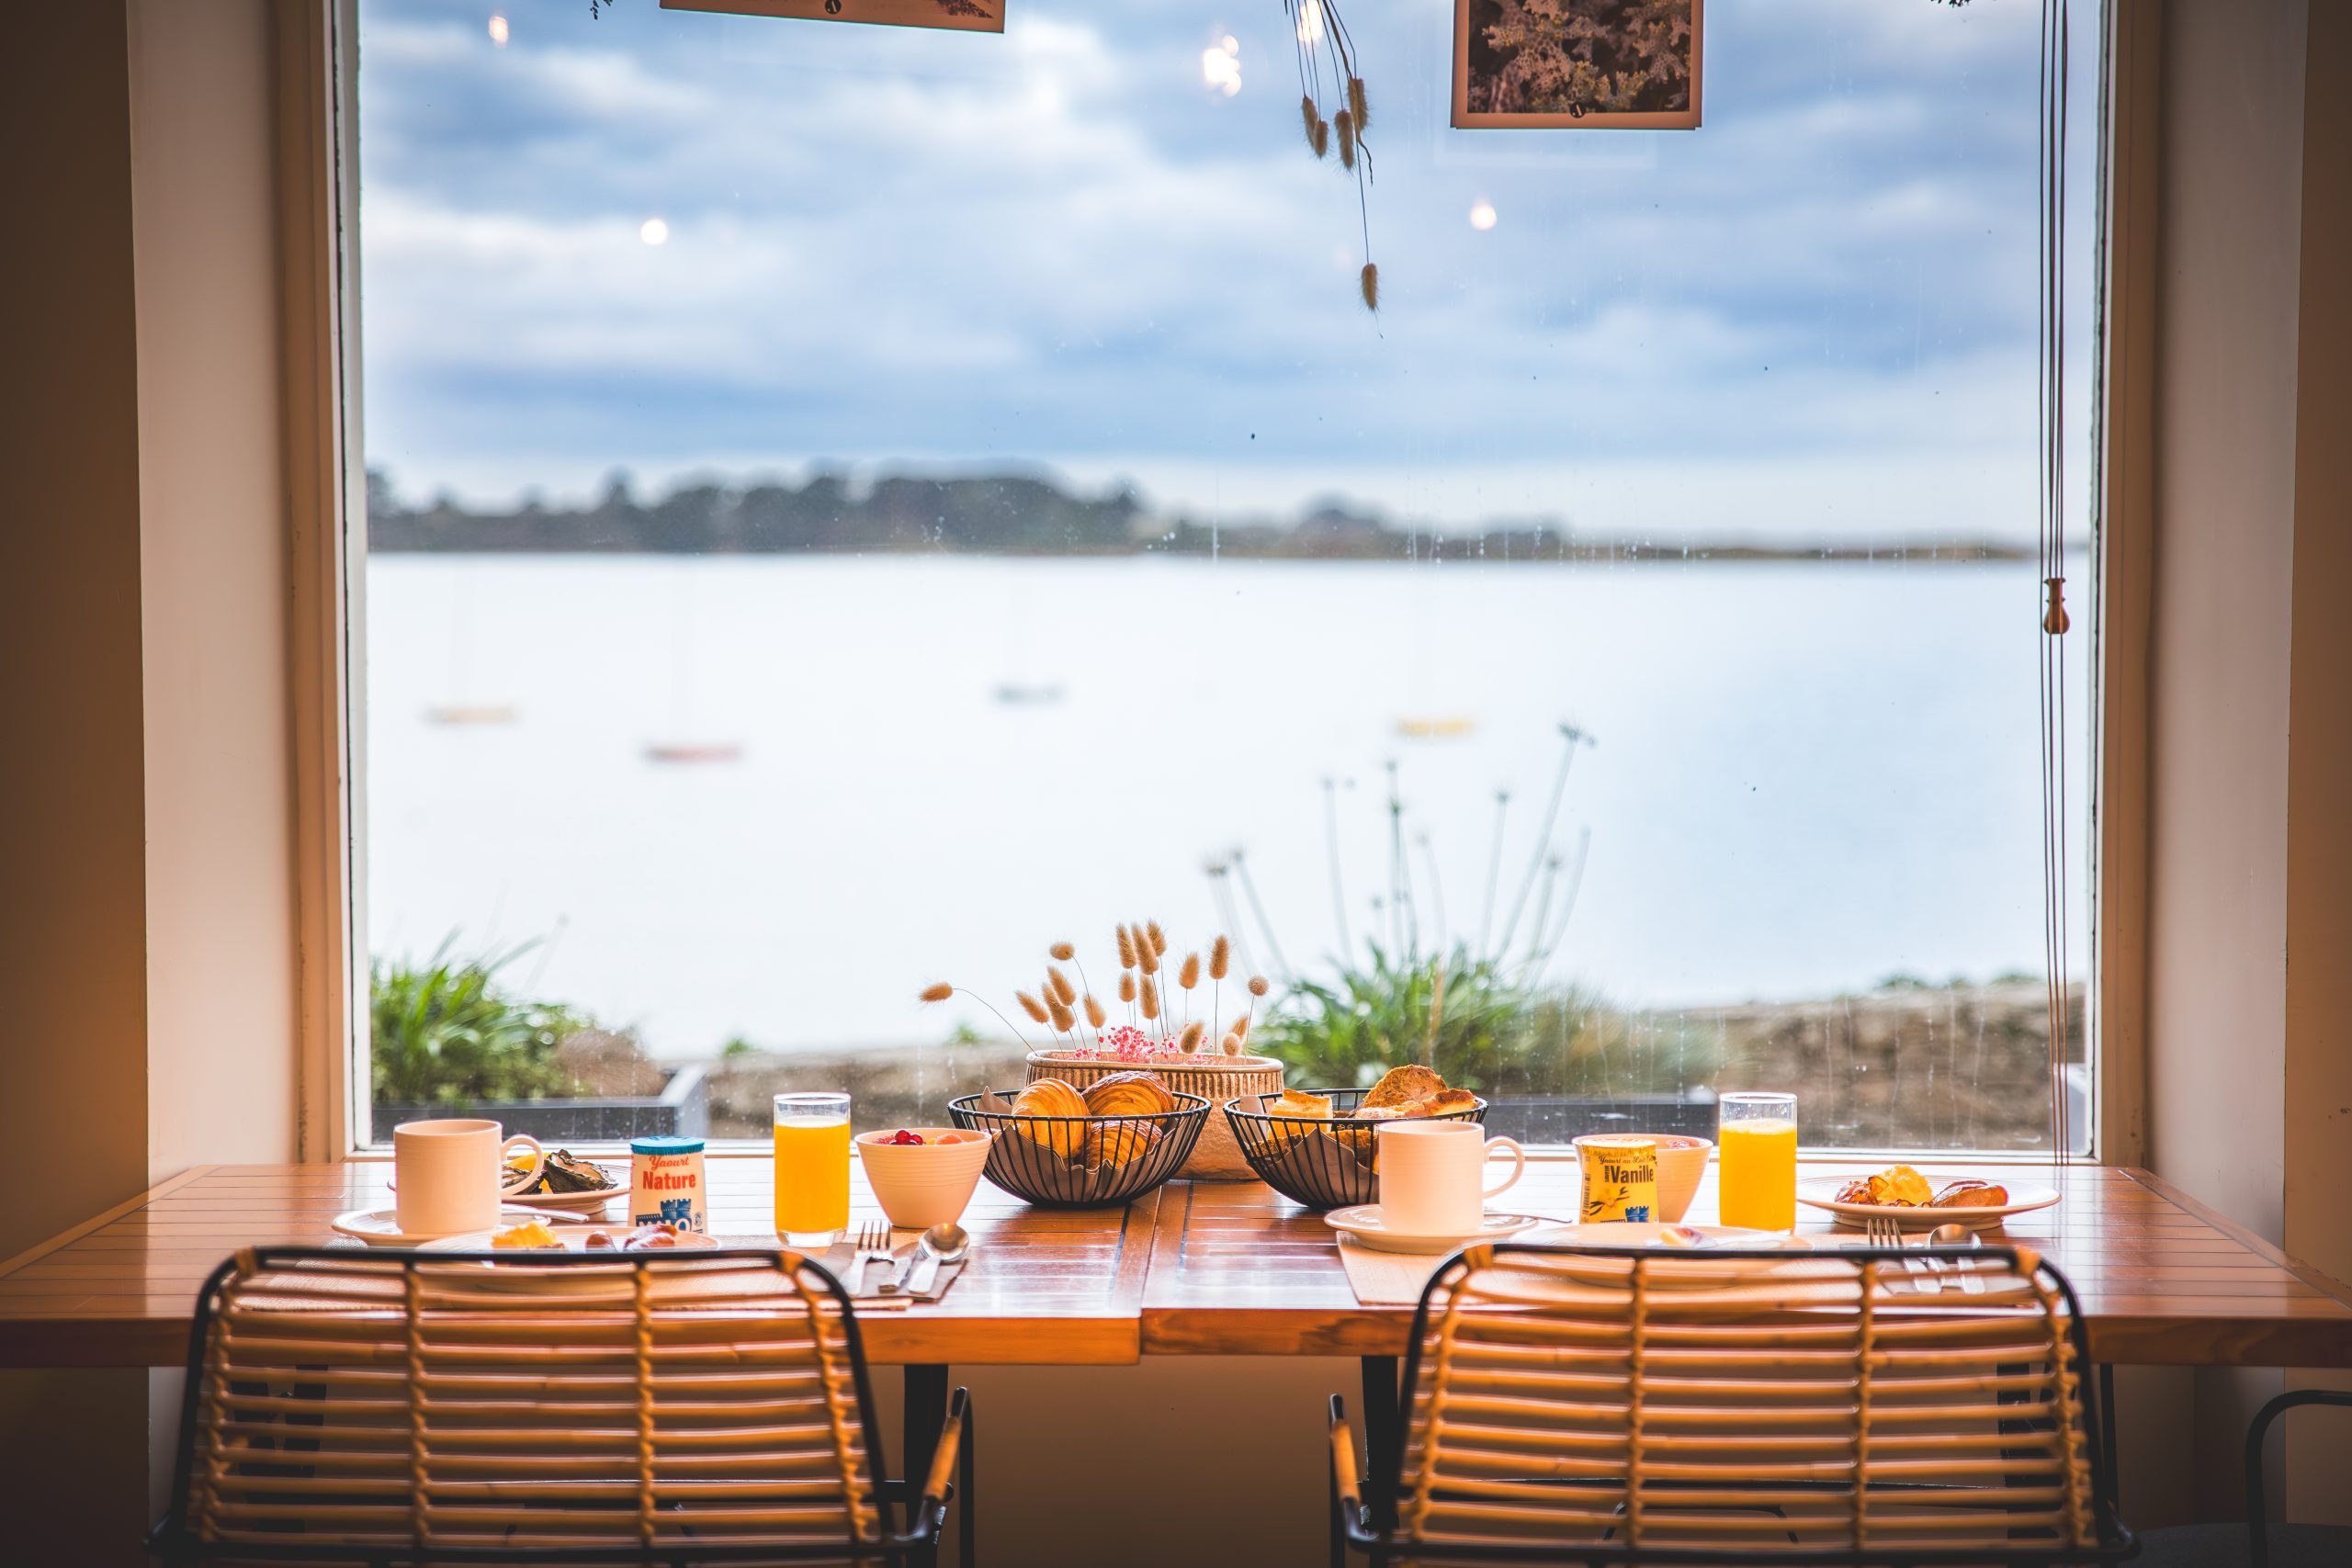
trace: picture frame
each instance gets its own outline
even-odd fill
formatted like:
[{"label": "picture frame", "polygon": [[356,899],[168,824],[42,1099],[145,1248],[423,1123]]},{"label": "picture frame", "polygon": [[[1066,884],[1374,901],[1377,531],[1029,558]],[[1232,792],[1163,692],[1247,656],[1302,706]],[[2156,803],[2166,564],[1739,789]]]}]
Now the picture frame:
[{"label": "picture frame", "polygon": [[1462,129],[1689,130],[1702,125],[1703,0],[1454,0],[1452,127]]},{"label": "picture frame", "polygon": [[734,15],[1002,33],[1008,0],[661,0],[662,8]]}]

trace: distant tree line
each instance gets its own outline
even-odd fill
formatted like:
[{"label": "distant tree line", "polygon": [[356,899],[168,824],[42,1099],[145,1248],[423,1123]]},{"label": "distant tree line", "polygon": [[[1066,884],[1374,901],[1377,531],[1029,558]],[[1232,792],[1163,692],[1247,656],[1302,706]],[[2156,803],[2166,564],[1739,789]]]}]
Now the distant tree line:
[{"label": "distant tree line", "polygon": [[[1210,522],[1151,513],[1131,487],[1117,484],[1094,496],[1076,493],[1033,475],[884,476],[861,488],[841,474],[819,472],[803,483],[685,483],[653,500],[639,500],[625,476],[615,476],[590,506],[553,508],[531,500],[509,510],[473,510],[445,494],[419,508],[405,503],[382,470],[369,470],[368,546],[374,552],[742,554],[901,553],[1076,556],[1167,555],[1279,559],[1487,560],[1869,558],[1927,554],[1919,546],[1692,546],[1576,537],[1552,521],[1498,523],[1456,533],[1396,526],[1378,515],[1326,502],[1292,521]],[[1971,542],[1935,548],[1940,559],[2023,558],[2020,549]]]}]

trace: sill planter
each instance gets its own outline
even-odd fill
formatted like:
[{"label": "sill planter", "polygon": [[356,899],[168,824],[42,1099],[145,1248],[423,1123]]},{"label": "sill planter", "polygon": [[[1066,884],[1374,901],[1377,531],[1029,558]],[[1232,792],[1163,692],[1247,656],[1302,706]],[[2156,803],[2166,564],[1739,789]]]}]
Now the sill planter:
[{"label": "sill planter", "polygon": [[628,1142],[639,1137],[663,1135],[702,1139],[708,1135],[709,1115],[706,1066],[690,1064],[672,1068],[660,1094],[650,1096],[478,1101],[460,1104],[376,1103],[370,1109],[371,1133],[378,1141],[389,1140],[391,1129],[402,1122],[453,1116],[473,1116],[498,1120],[506,1134],[526,1133],[546,1143]]},{"label": "sill planter", "polygon": [[1170,1089],[1206,1098],[1212,1107],[1193,1151],[1176,1176],[1193,1180],[1253,1180],[1256,1175],[1236,1141],[1233,1130],[1222,1109],[1227,1100],[1245,1095],[1280,1095],[1283,1088],[1282,1064],[1264,1056],[1212,1055],[1177,1055],[1170,1060],[1123,1061],[1113,1055],[1063,1049],[1032,1051],[1026,1058],[1029,1081],[1049,1077],[1062,1079],[1082,1093],[1098,1079],[1121,1072],[1148,1070],[1162,1079]]}]

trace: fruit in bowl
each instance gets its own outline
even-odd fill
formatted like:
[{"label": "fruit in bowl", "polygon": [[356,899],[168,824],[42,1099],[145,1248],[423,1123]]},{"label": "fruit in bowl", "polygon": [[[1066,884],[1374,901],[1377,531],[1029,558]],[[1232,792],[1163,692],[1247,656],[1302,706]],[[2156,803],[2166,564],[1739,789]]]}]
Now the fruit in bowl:
[{"label": "fruit in bowl", "polygon": [[854,1142],[865,1176],[878,1203],[895,1228],[922,1229],[959,1219],[977,1188],[994,1134],[983,1131],[939,1127],[889,1129],[858,1135]]}]

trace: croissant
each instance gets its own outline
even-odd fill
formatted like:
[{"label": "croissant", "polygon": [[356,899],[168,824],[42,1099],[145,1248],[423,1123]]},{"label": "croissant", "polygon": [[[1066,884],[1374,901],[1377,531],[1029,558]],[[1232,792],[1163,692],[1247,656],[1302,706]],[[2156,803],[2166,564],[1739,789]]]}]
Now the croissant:
[{"label": "croissant", "polygon": [[1089,1114],[1086,1101],[1073,1087],[1062,1079],[1047,1077],[1033,1081],[1015,1097],[1012,1106],[1016,1117],[1015,1126],[1027,1137],[1067,1159],[1079,1154],[1087,1132],[1082,1122],[1046,1121],[1037,1118],[1083,1118]]},{"label": "croissant", "polygon": [[1392,1069],[1382,1077],[1362,1102],[1358,1111],[1403,1105],[1444,1090],[1447,1087],[1440,1075],[1426,1066],[1409,1064]]},{"label": "croissant", "polygon": [[1090,1169],[1106,1166],[1118,1167],[1130,1163],[1148,1151],[1161,1137],[1160,1128],[1148,1122],[1109,1121],[1089,1128],[1084,1138],[1081,1163]]},{"label": "croissant", "polygon": [[1100,1116],[1130,1116],[1170,1113],[1178,1108],[1172,1095],[1159,1077],[1148,1072],[1131,1071],[1113,1074],[1097,1080],[1084,1091],[1085,1114]]}]

